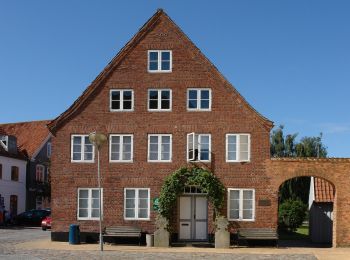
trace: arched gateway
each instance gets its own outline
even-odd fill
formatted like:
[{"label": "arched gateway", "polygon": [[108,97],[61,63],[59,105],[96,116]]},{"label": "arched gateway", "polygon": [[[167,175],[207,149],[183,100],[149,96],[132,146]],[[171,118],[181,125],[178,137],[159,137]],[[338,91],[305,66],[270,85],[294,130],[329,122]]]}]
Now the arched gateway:
[{"label": "arched gateway", "polygon": [[350,159],[334,158],[277,158],[266,161],[266,172],[271,178],[271,189],[275,198],[274,205],[275,212],[277,212],[278,203],[277,200],[277,196],[280,185],[285,181],[292,178],[302,176],[310,176],[322,178],[330,182],[334,185],[336,191],[334,203],[333,246],[350,246],[350,163]]}]

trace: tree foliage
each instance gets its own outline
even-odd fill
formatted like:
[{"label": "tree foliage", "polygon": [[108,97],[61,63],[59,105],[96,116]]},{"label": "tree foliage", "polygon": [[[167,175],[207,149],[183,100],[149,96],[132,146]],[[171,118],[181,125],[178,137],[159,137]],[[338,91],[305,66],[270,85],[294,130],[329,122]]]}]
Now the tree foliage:
[{"label": "tree foliage", "polygon": [[199,186],[206,195],[209,201],[213,205],[216,215],[222,207],[224,202],[225,188],[218,178],[211,172],[201,168],[196,167],[190,168],[184,167],[177,170],[166,178],[160,192],[159,201],[159,213],[168,219],[170,219],[172,214],[173,209],[176,204],[176,201],[179,194],[183,193],[185,186],[189,185],[194,185]]},{"label": "tree foliage", "polygon": [[288,199],[281,204],[280,203],[278,216],[279,222],[279,227],[283,229],[287,229],[291,231],[295,231],[298,227],[302,225],[303,221],[306,217],[307,205],[304,203],[299,199]]},{"label": "tree foliage", "polygon": [[[296,140],[298,134],[289,134],[285,136],[283,131],[284,127],[283,124],[272,131],[270,141],[271,145],[270,149],[272,157],[327,157],[327,149],[322,142],[322,133],[316,137],[303,137],[298,143]],[[305,203],[307,203],[309,194],[310,177],[297,177],[286,181],[280,186],[279,201],[281,203],[289,198],[296,199],[301,199]]]}]

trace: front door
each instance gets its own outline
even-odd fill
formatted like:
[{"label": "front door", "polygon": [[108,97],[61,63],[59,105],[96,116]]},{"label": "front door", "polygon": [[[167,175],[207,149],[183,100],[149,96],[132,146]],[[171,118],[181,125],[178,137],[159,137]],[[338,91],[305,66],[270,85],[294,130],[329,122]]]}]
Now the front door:
[{"label": "front door", "polygon": [[187,196],[180,196],[180,203],[179,226],[180,224],[179,233],[179,240],[189,240],[200,241],[207,240],[208,229],[207,198],[204,196],[189,195]]}]

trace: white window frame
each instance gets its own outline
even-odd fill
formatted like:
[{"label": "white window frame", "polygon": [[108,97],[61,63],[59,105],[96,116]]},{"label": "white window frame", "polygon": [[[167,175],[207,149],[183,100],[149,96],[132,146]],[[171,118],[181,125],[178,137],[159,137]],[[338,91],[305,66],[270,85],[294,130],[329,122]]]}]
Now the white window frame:
[{"label": "white window frame", "polygon": [[[147,61],[147,71],[150,73],[168,73],[172,72],[172,50],[148,50],[147,55],[148,56]],[[161,53],[163,52],[169,52],[170,54],[170,63],[169,70],[162,70],[161,67]],[[150,53],[152,52],[158,52],[158,69],[156,70],[150,70]]]},{"label": "white window frame", "polygon": [[[250,162],[251,158],[251,135],[247,133],[230,133],[226,134],[226,142],[225,140],[226,146],[226,153],[225,151],[226,162]],[[228,151],[228,140],[229,136],[236,136],[236,160],[229,160]],[[248,136],[248,159],[246,160],[242,160],[240,157],[240,153],[241,149],[240,144],[240,137],[244,135],[247,136]]]},{"label": "white window frame", "polygon": [[[254,222],[255,220],[255,189],[245,188],[228,188],[227,203],[228,203],[227,208],[227,217],[229,221],[239,221]],[[252,202],[252,219],[243,219],[243,191],[252,191],[252,197],[253,195]],[[230,192],[232,191],[239,191],[239,218],[237,219],[230,218]]]},{"label": "white window frame", "polygon": [[[92,143],[92,160],[85,160],[84,157],[84,151],[85,141],[85,137],[87,137],[90,135],[82,134],[72,134],[71,137],[71,162],[74,163],[94,163],[95,155],[95,147]],[[79,160],[73,160],[73,143],[74,137],[79,137],[83,138],[81,140],[82,151],[81,149],[81,159]]]},{"label": "white window frame", "polygon": [[[188,134],[187,134],[186,138],[187,148],[186,153],[187,161],[200,162],[211,162],[211,148],[212,150],[211,134],[207,133],[197,133],[193,132]],[[209,137],[209,160],[200,160],[201,150],[201,146],[200,142],[201,136],[206,136],[208,135]],[[193,145],[192,150],[193,148],[193,153],[194,157],[193,158],[189,158],[189,142],[188,142],[190,134],[191,135],[193,135]],[[198,136],[198,158],[199,159],[195,160],[195,137]]]},{"label": "white window frame", "polygon": [[46,149],[47,147],[47,157],[50,158],[51,158],[51,154],[52,150],[51,151],[52,147],[51,142],[48,142],[47,145]]},{"label": "white window frame", "polygon": [[[110,105],[110,112],[133,112],[134,110],[134,93],[133,89],[110,89],[109,101]],[[116,92],[114,91],[119,91],[120,93],[120,108],[118,109],[113,109],[112,106],[112,92]],[[123,96],[124,91],[131,91],[132,96],[131,99],[131,109],[124,109],[124,94]]]},{"label": "white window frame", "polygon": [[[211,88],[188,88],[187,91],[187,96],[186,103],[187,111],[211,111],[212,105],[212,92]],[[201,102],[199,101],[201,100],[200,97],[201,90],[208,90],[209,92],[209,108],[201,108],[200,105]],[[197,108],[190,108],[189,105],[189,92],[192,90],[197,91]],[[199,92],[199,96],[198,94]]]},{"label": "white window frame", "polygon": [[[147,107],[148,111],[155,112],[167,112],[172,111],[172,90],[170,89],[148,89]],[[169,109],[162,109],[161,106],[161,100],[162,102],[161,96],[161,92],[163,91],[168,91],[170,92]],[[150,106],[150,92],[153,91],[157,91],[158,93],[158,101],[157,99],[158,104],[158,108],[156,109],[151,109]]]},{"label": "white window frame", "polygon": [[[91,204],[92,198],[92,190],[99,190],[99,188],[78,188],[77,199],[77,220],[99,220],[99,217],[91,217],[92,209],[91,207],[92,203]],[[79,217],[79,207],[80,209],[79,200],[79,191],[81,190],[88,190],[88,217]],[[101,202],[100,200],[101,206],[101,219],[103,219],[103,188],[101,188]]]},{"label": "white window frame", "polygon": [[[172,134],[148,134],[148,148],[147,161],[150,162],[172,162]],[[163,136],[169,136],[170,138],[170,147],[169,156],[169,160],[161,160],[161,140]],[[150,157],[150,137],[152,136],[157,136],[158,138],[158,159],[156,160],[151,160]]]},{"label": "white window frame", "polygon": [[[128,163],[133,162],[133,134],[110,134],[109,143],[109,162],[124,162]],[[123,143],[124,137],[131,137],[131,159],[129,160],[122,160],[124,159],[116,160],[112,160],[112,137],[118,137],[120,138],[119,149],[120,158],[122,158],[123,148]]]},{"label": "white window frame", "polygon": [[[128,188],[124,188],[124,220],[146,220],[144,221],[150,220],[150,188],[132,188],[126,187]],[[146,218],[140,218],[138,217],[139,203],[139,190],[147,190],[148,192],[148,217]],[[135,217],[131,218],[132,217],[126,217],[126,190],[134,190],[135,192]]]}]

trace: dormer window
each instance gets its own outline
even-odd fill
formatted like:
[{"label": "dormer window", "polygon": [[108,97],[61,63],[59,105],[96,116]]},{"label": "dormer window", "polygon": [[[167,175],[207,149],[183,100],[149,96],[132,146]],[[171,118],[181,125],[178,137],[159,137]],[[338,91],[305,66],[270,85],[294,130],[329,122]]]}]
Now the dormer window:
[{"label": "dormer window", "polygon": [[172,51],[168,50],[149,50],[148,53],[148,72],[153,72],[151,73],[158,72],[171,72],[172,70]]},{"label": "dormer window", "polygon": [[7,136],[4,135],[0,136],[0,146],[1,144],[6,151],[8,150],[8,136]]}]

